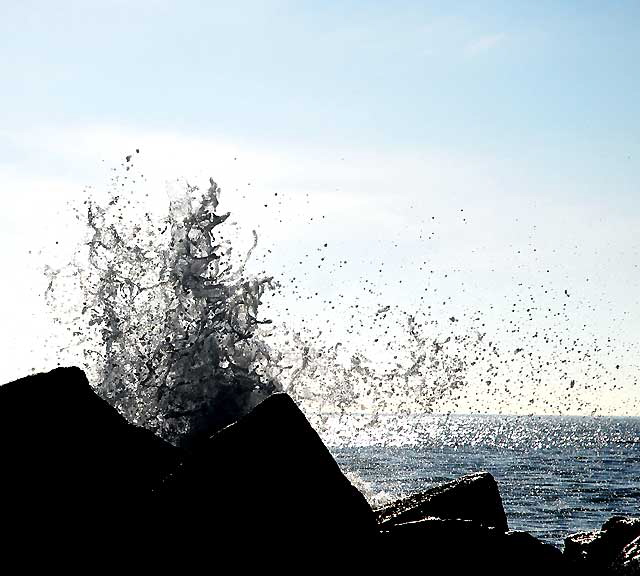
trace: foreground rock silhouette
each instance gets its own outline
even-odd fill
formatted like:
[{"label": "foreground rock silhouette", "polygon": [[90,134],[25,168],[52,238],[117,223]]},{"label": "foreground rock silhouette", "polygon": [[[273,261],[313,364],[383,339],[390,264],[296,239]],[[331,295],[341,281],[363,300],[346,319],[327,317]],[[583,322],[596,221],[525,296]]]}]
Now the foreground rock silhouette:
[{"label": "foreground rock silhouette", "polygon": [[0,494],[2,498],[2,526],[5,531],[9,529],[12,540],[33,542],[38,536],[44,540],[71,539],[80,544],[89,539],[99,538],[132,514],[147,496],[151,487],[176,467],[182,457],[180,451],[146,430],[131,425],[115,410],[95,394],[82,371],[77,368],[59,368],[48,373],[31,376],[0,386]]},{"label": "foreground rock silhouette", "polygon": [[470,520],[487,527],[492,527],[505,533],[508,529],[507,519],[503,506],[497,483],[491,474],[485,472],[465,476],[453,481],[410,496],[392,503],[375,512],[381,529],[429,517]]},{"label": "foreground rock silhouette", "polygon": [[250,413],[213,436],[206,445],[187,457],[154,494],[155,507],[170,524],[184,527],[180,535],[181,542],[201,545],[212,541],[221,546],[235,546],[238,542],[251,543],[253,550],[295,550],[298,554],[323,550],[325,555],[338,553],[354,558],[365,553],[363,548],[377,536],[377,525],[373,512],[362,494],[348,481],[319,437],[290,397],[284,394],[274,394],[265,400]]},{"label": "foreground rock silhouette", "polygon": [[116,411],[93,392],[83,372],[76,368],[62,368],[0,386],[0,549],[6,558],[17,555],[23,567],[33,560],[86,572],[141,564],[147,570],[190,572],[203,570],[244,572],[251,568],[273,567],[285,573],[330,570],[377,574],[414,573],[445,574],[629,576],[640,573],[640,519],[611,519],[600,532],[570,536],[564,553],[524,532],[510,532],[496,481],[489,473],[473,474],[398,501],[375,512],[342,473],[332,456],[290,397],[278,393],[266,399],[250,413],[203,442],[189,453],[171,446],[149,432],[127,423]]},{"label": "foreground rock silhouette", "polygon": [[160,558],[188,559],[191,567],[208,562],[207,550],[253,552],[243,557],[244,563],[274,549],[274,556],[320,549],[346,550],[354,559],[377,534],[376,518],[362,494],[351,485],[311,426],[290,398],[282,394],[271,396],[248,415],[224,429],[188,454],[166,443],[152,433],[127,423],[117,412],[93,392],[83,372],[77,368],[61,368],[0,386],[0,493],[2,500],[2,545],[58,548],[66,557],[102,555],[108,549],[116,556],[147,554],[157,564]]},{"label": "foreground rock silhouette", "polygon": [[565,539],[565,556],[573,573],[583,576],[628,576],[640,574],[640,518],[613,517],[604,523],[600,531],[573,534]]},{"label": "foreground rock silhouette", "polygon": [[496,481],[491,474],[485,472],[466,476],[397,501],[376,511],[380,529],[380,548],[385,551],[389,568],[408,572],[416,565],[424,564],[424,551],[428,549],[428,568],[438,574],[465,574],[478,572],[496,575],[525,574],[561,574],[565,565],[561,551],[523,532],[508,532],[507,520]]},{"label": "foreground rock silhouette", "polygon": [[622,552],[615,559],[611,566],[612,573],[619,576],[630,576],[640,574],[640,536],[638,536],[623,548]]}]

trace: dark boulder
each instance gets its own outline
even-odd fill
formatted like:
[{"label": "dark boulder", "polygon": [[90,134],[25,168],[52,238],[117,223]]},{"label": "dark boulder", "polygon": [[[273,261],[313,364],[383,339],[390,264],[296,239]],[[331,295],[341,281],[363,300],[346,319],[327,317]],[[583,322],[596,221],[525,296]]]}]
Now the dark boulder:
[{"label": "dark boulder", "polygon": [[377,553],[380,559],[378,563],[388,573],[414,572],[415,567],[422,567],[426,573],[441,574],[485,574],[497,576],[526,575],[536,575],[553,576],[563,574],[563,559],[560,550],[535,538],[528,533],[518,532],[504,533],[495,528],[485,526],[475,521],[432,518],[426,518],[419,521],[389,525],[382,531]]},{"label": "dark boulder", "polygon": [[421,565],[433,573],[450,574],[478,573],[505,576],[514,574],[551,576],[564,574],[564,560],[560,550],[524,532],[508,532],[507,521],[496,481],[489,473],[479,473],[462,477],[454,481],[402,499],[376,511],[381,533],[379,550],[385,570],[397,573]]},{"label": "dark boulder", "polygon": [[498,540],[499,546],[497,554],[500,558],[499,564],[504,574],[531,574],[549,576],[565,574],[565,562],[561,550],[552,545],[539,540],[527,532],[513,531],[507,533]]},{"label": "dark boulder", "polygon": [[140,506],[151,492],[151,488],[176,466],[181,455],[179,451],[150,432],[129,424],[118,412],[95,394],[82,371],[77,368],[59,368],[47,373],[34,375],[0,386],[0,497],[2,501],[2,526],[6,532],[9,527],[13,542],[34,542],[37,536],[51,543],[61,538],[80,547],[87,541],[97,540],[112,532],[115,522],[118,526],[118,538],[122,537],[123,526],[134,526],[145,521],[140,516]]},{"label": "dark boulder", "polygon": [[381,529],[397,524],[417,521],[429,517],[436,517],[446,519],[456,519],[471,520],[483,526],[495,528],[499,531],[506,532],[508,528],[506,516],[496,481],[491,474],[484,472],[462,477],[453,481],[410,496],[392,503],[376,511],[376,515]]},{"label": "dark boulder", "polygon": [[[616,566],[624,562],[623,555],[627,546],[640,536],[640,518],[631,518],[616,516],[604,523],[600,531],[573,534],[565,539],[564,556],[573,573],[582,576],[604,576],[615,574]],[[629,556],[627,564],[633,568],[633,546],[626,552]]]},{"label": "dark boulder", "polygon": [[612,568],[612,573],[616,576],[636,576],[640,575],[640,535],[627,545],[613,563]]},{"label": "dark boulder", "polygon": [[158,521],[178,527],[181,544],[192,548],[212,547],[218,550],[250,549],[253,553],[242,555],[245,560],[255,559],[258,550],[291,560],[291,554],[313,553],[314,563],[333,555],[347,555],[353,558],[363,553],[365,544],[377,537],[377,525],[372,511],[362,494],[352,486],[316,433],[290,397],[285,394],[275,394],[262,402],[252,412],[213,436],[207,444],[191,454],[163,484],[155,495],[155,508],[161,515]]},{"label": "dark boulder", "polygon": [[488,565],[493,555],[499,533],[494,529],[488,528],[470,520],[425,518],[418,521],[388,525],[382,529],[378,549],[379,561],[385,572],[392,574],[413,573],[415,569],[428,574],[463,574]]}]

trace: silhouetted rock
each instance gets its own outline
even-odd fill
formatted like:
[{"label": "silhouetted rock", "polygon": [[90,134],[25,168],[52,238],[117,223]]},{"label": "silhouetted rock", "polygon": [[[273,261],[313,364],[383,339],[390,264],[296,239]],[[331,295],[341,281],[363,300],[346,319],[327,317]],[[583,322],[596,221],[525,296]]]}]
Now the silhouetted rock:
[{"label": "silhouetted rock", "polygon": [[196,450],[202,445],[207,443],[211,436],[236,421],[277,390],[275,386],[270,380],[260,381],[246,369],[238,366],[231,366],[205,379],[198,372],[200,364],[193,365],[193,359],[190,355],[180,359],[181,364],[174,368],[181,374],[183,379],[178,387],[173,387],[164,394],[161,403],[161,411],[167,423],[175,425],[180,429],[180,433],[175,433],[174,440],[177,446],[189,452]]},{"label": "silhouetted rock", "polygon": [[483,525],[475,521],[432,518],[427,518],[419,521],[389,525],[382,531],[377,553],[380,565],[389,573],[413,572],[415,567],[424,568],[425,573],[442,574],[486,574],[500,576],[543,574],[547,576],[560,575],[563,571],[562,553],[554,547],[539,541],[529,534],[521,532],[504,533],[497,529]]},{"label": "silhouetted rock", "polygon": [[376,511],[376,515],[381,528],[384,529],[392,525],[416,521],[429,517],[470,520],[487,527],[493,527],[503,532],[508,530],[507,520],[496,481],[491,474],[484,472],[462,477],[453,481],[410,496],[392,503]]},{"label": "silhouetted rock", "polygon": [[616,576],[636,576],[640,575],[640,535],[627,545],[613,563],[612,568],[612,573]]},{"label": "silhouetted rock", "polygon": [[156,483],[177,465],[180,452],[150,432],[127,423],[121,415],[93,392],[83,372],[77,368],[60,368],[47,373],[31,376],[0,386],[0,497],[2,501],[2,522],[6,531],[9,526],[13,543],[63,540],[68,545],[73,542],[77,555],[86,541],[99,540],[107,534],[121,539],[125,527],[141,523],[140,506]]},{"label": "silhouetted rock", "polygon": [[574,534],[565,539],[564,557],[574,573],[583,576],[604,576],[616,574],[616,569],[622,569],[624,562],[623,554],[628,553],[628,568],[633,570],[634,562],[637,566],[637,560],[634,560],[634,549],[637,558],[637,546],[632,546],[626,551],[627,546],[640,536],[640,518],[613,517],[604,523],[600,531]]},{"label": "silhouetted rock", "polygon": [[500,537],[498,553],[501,559],[500,564],[504,574],[531,574],[551,576],[565,572],[565,562],[561,550],[550,544],[542,542],[527,532],[517,531],[511,531]]},{"label": "silhouetted rock", "polygon": [[469,520],[462,520],[431,518],[425,518],[418,521],[403,523],[389,524],[381,530],[380,542],[377,551],[380,564],[388,573],[397,574],[404,572],[412,573],[415,568],[419,568],[420,572],[438,574],[463,574],[478,567],[487,566],[494,553],[499,532]]},{"label": "silhouetted rock", "polygon": [[244,559],[255,558],[256,551],[279,550],[283,560],[293,554],[313,550],[313,564],[330,555],[355,555],[362,552],[361,544],[378,536],[374,514],[362,494],[352,486],[316,433],[290,397],[285,394],[275,394],[264,401],[250,413],[211,438],[208,444],[190,455],[163,484],[156,494],[155,509],[162,512],[162,521],[180,528],[179,538],[183,545],[199,547],[214,543],[215,547],[226,550],[249,547],[253,552]]},{"label": "silhouetted rock", "polygon": [[478,473],[460,478],[454,481],[402,499],[376,511],[381,533],[379,552],[386,570],[397,572],[421,565],[433,573],[452,574],[478,573],[495,575],[530,574],[550,576],[564,574],[564,560],[560,550],[524,532],[508,532],[507,521],[497,484],[489,473]]},{"label": "silhouetted rock", "polygon": [[[49,566],[100,554],[102,567],[117,567],[129,552],[148,569],[220,568],[231,563],[236,571],[265,566],[304,572],[319,568],[393,574],[418,567],[426,572],[448,574],[624,576],[640,575],[640,518],[613,517],[599,531],[567,537],[564,553],[523,532],[510,532],[496,481],[489,473],[474,474],[405,498],[373,512],[360,492],[348,481],[323,443],[289,396],[275,393],[247,415],[216,434],[188,455],[147,431],[131,425],[92,391],[83,372],[77,368],[63,368],[0,386],[0,541],[6,558],[15,543],[22,545],[19,555],[24,566],[29,559],[23,551],[36,550]],[[42,551],[54,550],[60,561]]]}]

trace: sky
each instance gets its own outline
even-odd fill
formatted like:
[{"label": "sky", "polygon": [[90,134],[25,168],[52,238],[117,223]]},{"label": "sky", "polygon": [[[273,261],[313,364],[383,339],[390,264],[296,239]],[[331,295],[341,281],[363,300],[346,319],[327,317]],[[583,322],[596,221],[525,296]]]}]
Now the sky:
[{"label": "sky", "polygon": [[[639,289],[640,165],[640,78],[637,73],[639,6],[637,2],[224,2],[162,1],[0,2],[0,194],[0,240],[5,273],[0,292],[2,318],[0,381],[18,378],[28,368],[46,369],[56,358],[43,342],[51,329],[42,302],[43,266],[69,254],[82,236],[68,206],[107,184],[113,169],[137,148],[136,166],[159,201],[166,200],[165,181],[183,178],[204,184],[211,175],[223,188],[223,202],[246,231],[258,229],[262,253],[257,264],[283,280],[296,276],[296,294],[288,294],[287,321],[323,327],[334,338],[368,349],[368,331],[347,335],[346,309],[394,305],[413,312],[426,306],[443,321],[481,310],[487,329],[509,350],[528,346],[552,364],[585,358],[563,350],[570,335],[587,340],[591,356],[600,355],[604,368],[577,374],[582,400],[565,408],[572,413],[585,405],[599,413],[639,415],[638,366],[634,354],[640,334]],[[545,411],[545,392],[528,391],[536,402],[504,399],[499,404],[508,411]],[[542,348],[531,340],[537,330],[549,335],[551,344]],[[516,334],[507,330],[515,318],[532,329]],[[535,302],[541,313],[530,321],[525,301]],[[270,314],[285,316],[284,303],[274,299]],[[464,410],[494,411],[495,405],[463,405]],[[348,305],[336,313],[326,304],[339,298]]]}]

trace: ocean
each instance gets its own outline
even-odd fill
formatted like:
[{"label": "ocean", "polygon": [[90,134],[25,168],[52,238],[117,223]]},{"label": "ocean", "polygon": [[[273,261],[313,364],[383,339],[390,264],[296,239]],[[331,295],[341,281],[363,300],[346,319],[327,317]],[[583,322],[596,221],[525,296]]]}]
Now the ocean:
[{"label": "ocean", "polygon": [[[360,432],[350,445],[334,445],[330,448],[340,466],[365,492],[374,505],[416,492],[472,472],[489,471],[498,482],[510,529],[527,531],[542,540],[561,547],[566,536],[572,533],[599,529],[604,521],[613,515],[640,515],[640,418],[541,416],[388,416],[380,421],[367,439]],[[387,439],[383,442],[381,432],[387,427]]]}]

